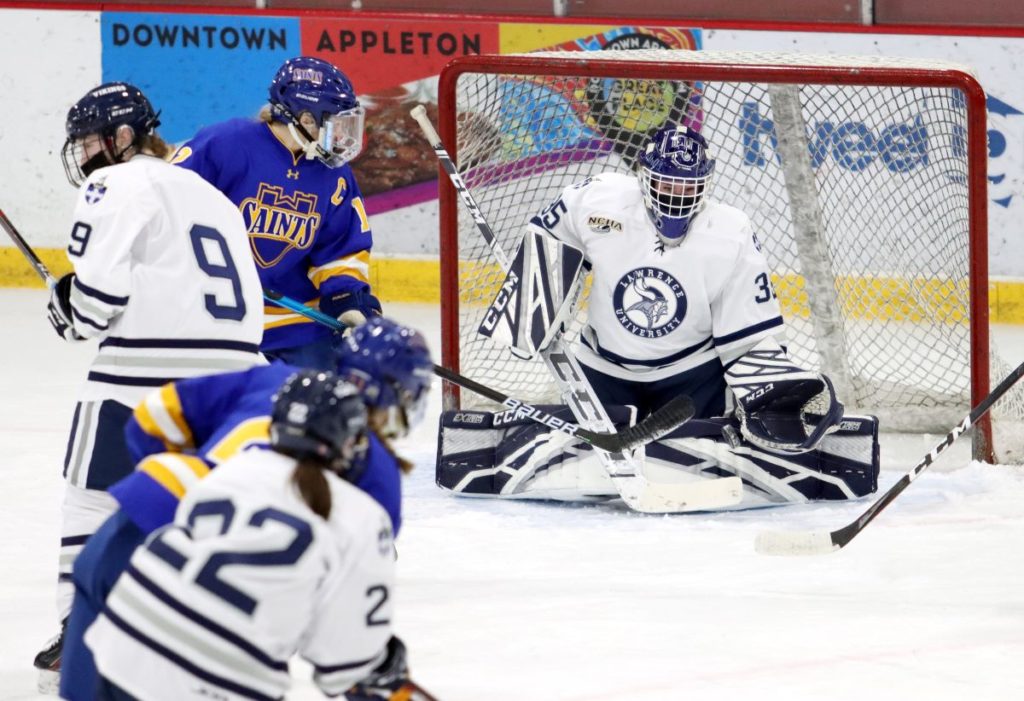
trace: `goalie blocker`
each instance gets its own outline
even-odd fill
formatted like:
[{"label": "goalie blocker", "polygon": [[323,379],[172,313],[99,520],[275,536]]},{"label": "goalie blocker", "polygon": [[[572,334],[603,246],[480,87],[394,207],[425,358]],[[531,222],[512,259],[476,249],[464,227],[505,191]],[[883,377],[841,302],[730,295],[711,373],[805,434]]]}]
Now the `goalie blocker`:
[{"label": "goalie blocker", "polygon": [[524,235],[500,289],[487,311],[478,330],[480,334],[530,357],[547,348],[562,330],[565,322],[572,317],[573,308],[580,292],[580,283],[584,260],[582,252],[551,237],[535,232],[529,232]]},{"label": "goalie blocker", "polygon": [[[644,474],[653,482],[691,482],[735,475],[744,480],[743,500],[735,508],[825,500],[850,500],[876,492],[879,468],[878,421],[872,416],[844,416],[814,449],[797,454],[770,451],[738,438],[739,421],[723,417],[691,420],[663,438],[637,450],[635,458],[643,461]],[[590,445],[510,412],[448,411],[441,415],[436,480],[439,487],[465,496],[572,501],[607,501],[619,495]],[[609,406],[607,412],[617,427],[632,425],[636,419],[633,407]],[[556,405],[543,407],[548,413],[571,420],[568,408]],[[723,436],[733,435],[733,442]]]}]

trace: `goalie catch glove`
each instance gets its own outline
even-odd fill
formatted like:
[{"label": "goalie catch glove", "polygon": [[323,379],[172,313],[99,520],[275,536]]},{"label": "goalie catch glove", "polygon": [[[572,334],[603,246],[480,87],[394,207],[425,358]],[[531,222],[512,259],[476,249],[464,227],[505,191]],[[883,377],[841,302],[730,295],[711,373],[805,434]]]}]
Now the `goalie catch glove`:
[{"label": "goalie catch glove", "polygon": [[814,449],[823,437],[837,429],[842,419],[844,407],[837,399],[832,383],[825,375],[802,369],[792,363],[785,350],[773,338],[763,340],[727,367],[725,377],[736,398],[736,415],[740,422],[740,432],[748,442],[763,449],[785,453],[801,453]]},{"label": "goalie catch glove", "polygon": [[65,340],[71,342],[84,340],[84,337],[77,332],[74,327],[70,302],[71,285],[75,274],[70,273],[61,277],[54,285],[51,290],[50,299],[47,306],[49,321],[58,335]]},{"label": "goalie catch glove", "polygon": [[369,676],[351,688],[345,695],[346,701],[437,701],[433,697],[411,681],[406,660],[406,649],[404,643],[396,636],[392,636],[388,642],[386,659],[371,672]]}]

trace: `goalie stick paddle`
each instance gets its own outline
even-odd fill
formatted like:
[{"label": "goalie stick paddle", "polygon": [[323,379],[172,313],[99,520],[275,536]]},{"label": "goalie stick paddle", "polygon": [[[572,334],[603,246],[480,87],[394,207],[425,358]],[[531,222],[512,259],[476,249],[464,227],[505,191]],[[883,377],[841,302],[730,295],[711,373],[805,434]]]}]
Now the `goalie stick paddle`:
[{"label": "goalie stick paddle", "polygon": [[[446,368],[435,364],[432,369],[436,375],[498,403],[529,419],[576,437],[602,450],[609,452],[620,452],[657,439],[691,418],[694,413],[694,406],[689,397],[684,396],[676,398],[634,426],[612,433],[603,433],[590,431],[570,422],[564,421],[538,408],[502,393]],[[346,329],[345,325],[337,319],[273,290],[265,290],[264,295],[266,299],[338,331]]]},{"label": "goalie stick paddle", "polygon": [[[686,484],[650,483],[620,451],[607,451],[601,458],[623,501],[632,509],[648,513],[672,513],[719,508],[738,504],[742,499],[742,480],[736,476],[705,480]],[[422,105],[417,105],[409,113],[419,125],[440,163],[498,263],[506,272],[510,266],[509,260],[472,194],[461,177],[456,166]],[[575,361],[557,339],[542,356],[552,374],[561,379],[562,390],[567,392],[578,419],[583,419],[586,413],[580,413],[576,410],[587,405],[598,409],[598,413],[589,417],[606,426],[611,426],[588,386],[567,381],[552,356],[558,354],[564,363],[572,367],[572,376],[581,375]]]},{"label": "goalie stick paddle", "polygon": [[16,229],[13,224],[4,212],[0,209],[0,228],[3,228],[19,250],[44,282],[48,288],[53,286],[56,280],[35,252]]},{"label": "goalie stick paddle", "polygon": [[1005,378],[934,447],[908,472],[904,475],[865,511],[861,516],[851,523],[834,531],[774,532],[764,532],[757,535],[754,548],[758,553],[770,555],[817,555],[837,551],[849,544],[869,523],[901,493],[951,445],[985,414],[1024,374],[1024,362]]}]

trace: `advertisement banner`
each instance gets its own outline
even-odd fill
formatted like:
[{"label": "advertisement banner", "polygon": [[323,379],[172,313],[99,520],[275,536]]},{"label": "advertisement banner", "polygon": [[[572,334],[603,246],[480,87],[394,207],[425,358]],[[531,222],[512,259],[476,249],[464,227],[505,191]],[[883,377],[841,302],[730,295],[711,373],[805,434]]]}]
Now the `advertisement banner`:
[{"label": "advertisement banner", "polygon": [[161,113],[161,134],[167,141],[177,143],[188,139],[202,126],[241,116],[255,116],[266,100],[268,85],[275,71],[286,59],[301,54],[299,20],[292,18],[144,13],[105,12],[101,14],[103,81],[123,80],[138,85]]}]

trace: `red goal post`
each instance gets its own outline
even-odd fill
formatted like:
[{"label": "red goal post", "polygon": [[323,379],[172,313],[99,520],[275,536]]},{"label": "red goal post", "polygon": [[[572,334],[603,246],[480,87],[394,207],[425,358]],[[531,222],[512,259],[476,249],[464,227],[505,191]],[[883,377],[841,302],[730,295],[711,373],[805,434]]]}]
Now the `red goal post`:
[{"label": "red goal post", "polygon": [[[789,328],[791,351],[798,360],[828,372],[849,407],[879,415],[884,425],[903,430],[944,432],[989,392],[990,374],[1004,367],[989,349],[985,93],[969,68],[945,62],[883,57],[828,57],[793,54],[646,50],[469,56],[455,59],[442,71],[439,84],[439,132],[505,252],[512,253],[528,219],[568,185],[601,170],[629,171],[639,143],[664,121],[687,121],[703,131],[718,162],[710,196],[743,209],[750,215],[775,272],[773,278]],[[527,401],[559,401],[540,363],[520,360],[475,334],[480,317],[502,276],[447,178],[440,178],[442,364]],[[986,421],[975,434],[975,455],[992,459],[992,425]],[[462,406],[457,387],[445,385],[445,408]],[[577,322],[567,335],[572,342],[587,311],[583,301]],[[1022,403],[1018,397],[1011,412],[1016,421]]]}]

